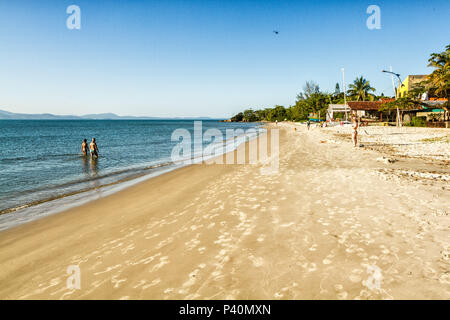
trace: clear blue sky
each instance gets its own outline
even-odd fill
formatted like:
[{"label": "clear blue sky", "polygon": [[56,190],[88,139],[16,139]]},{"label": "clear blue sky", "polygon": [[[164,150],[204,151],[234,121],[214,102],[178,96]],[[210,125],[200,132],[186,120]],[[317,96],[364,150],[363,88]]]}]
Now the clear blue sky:
[{"label": "clear blue sky", "polygon": [[[0,0],[0,108],[13,112],[33,113],[78,114],[112,112],[122,115],[227,117],[247,107],[258,108],[293,104],[305,81],[315,80],[323,90],[334,91],[336,82],[341,82],[341,68],[345,67],[347,84],[363,74],[380,93],[392,95],[391,78],[380,70],[391,67],[403,77],[409,74],[422,74],[431,72],[426,66],[429,53],[441,51],[450,43],[450,0],[325,1],[198,1],[126,1],[66,0],[44,1]],[[81,30],[66,29],[66,7],[76,3],[81,9]],[[370,30],[366,27],[367,7],[376,3],[381,9],[381,30]],[[272,30],[280,30],[276,36]]]}]

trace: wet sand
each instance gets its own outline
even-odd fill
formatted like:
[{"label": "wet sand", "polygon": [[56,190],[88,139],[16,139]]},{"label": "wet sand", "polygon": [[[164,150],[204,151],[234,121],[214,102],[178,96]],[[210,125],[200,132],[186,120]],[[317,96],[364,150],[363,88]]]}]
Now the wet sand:
[{"label": "wet sand", "polygon": [[[420,159],[400,159],[392,164],[378,161],[380,151],[351,147],[351,142],[333,143],[330,135],[318,129],[309,131],[299,125],[295,132],[291,124],[280,124],[280,150],[278,173],[264,174],[260,171],[261,165],[194,165],[176,170],[96,201],[0,233],[0,299],[450,299],[450,202],[448,182],[438,180],[427,183],[380,174],[383,170],[408,169],[421,164]],[[80,290],[67,288],[67,267],[77,265],[82,273]]]}]

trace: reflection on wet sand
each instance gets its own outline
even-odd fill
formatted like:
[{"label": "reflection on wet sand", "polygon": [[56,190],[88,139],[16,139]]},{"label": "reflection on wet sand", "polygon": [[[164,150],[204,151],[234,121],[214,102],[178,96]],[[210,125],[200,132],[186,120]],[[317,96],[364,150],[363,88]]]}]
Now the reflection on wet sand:
[{"label": "reflection on wet sand", "polygon": [[[90,161],[90,176],[95,178],[98,177],[99,168],[98,167],[98,158],[94,157],[92,158],[91,156]],[[99,196],[100,197],[102,193],[101,188],[100,189],[101,185],[100,179],[94,179],[90,181],[91,187],[93,187],[96,191],[96,192]]]}]

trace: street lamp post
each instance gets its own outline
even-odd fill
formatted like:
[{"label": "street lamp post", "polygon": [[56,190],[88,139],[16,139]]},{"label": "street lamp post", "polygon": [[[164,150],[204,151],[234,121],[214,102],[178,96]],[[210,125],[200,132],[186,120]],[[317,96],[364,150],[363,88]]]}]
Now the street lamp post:
[{"label": "street lamp post", "polygon": [[[399,86],[395,92],[395,100],[397,100],[397,92],[398,90],[401,86],[402,85],[401,82],[400,74],[395,73],[391,71],[382,70],[382,72],[387,73],[389,73],[396,76],[397,77],[399,82]],[[402,122],[400,118],[400,114],[398,106],[397,107],[397,126],[401,127],[402,126]]]}]

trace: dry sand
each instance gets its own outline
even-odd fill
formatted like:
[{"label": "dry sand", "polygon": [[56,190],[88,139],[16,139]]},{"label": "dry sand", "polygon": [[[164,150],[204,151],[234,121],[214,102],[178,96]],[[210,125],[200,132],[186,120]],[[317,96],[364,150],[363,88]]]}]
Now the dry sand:
[{"label": "dry sand", "polygon": [[[423,171],[430,167],[442,175],[449,175],[448,163],[399,156],[394,163],[379,161],[381,156],[392,157],[392,149],[352,148],[348,137],[335,130],[315,129],[308,131],[302,126],[280,123],[280,164],[278,174],[261,174],[259,165],[195,165],[183,168],[133,186],[121,192],[53,216],[47,217],[0,233],[0,299],[393,299],[450,299],[450,201],[448,183],[445,179],[402,175],[396,171]],[[79,266],[81,273],[81,289],[71,290],[66,288],[67,268],[71,265]]]}]

